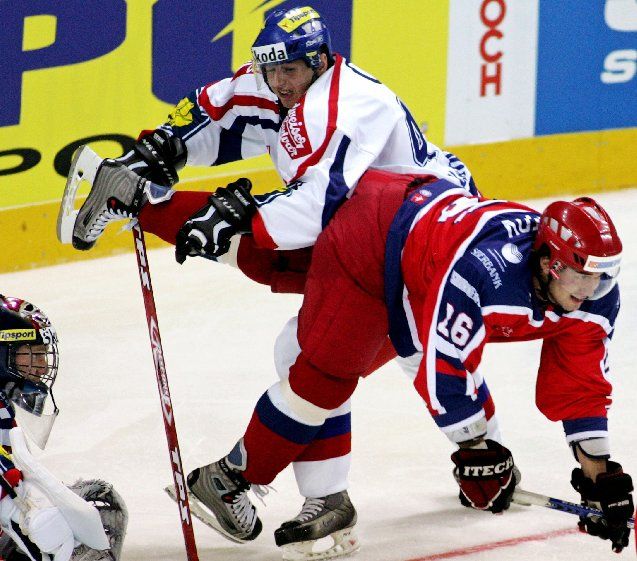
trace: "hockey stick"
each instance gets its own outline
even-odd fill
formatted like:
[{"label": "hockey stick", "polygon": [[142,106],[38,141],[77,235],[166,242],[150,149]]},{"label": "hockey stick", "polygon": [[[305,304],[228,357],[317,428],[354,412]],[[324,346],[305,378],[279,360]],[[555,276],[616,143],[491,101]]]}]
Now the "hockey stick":
[{"label": "hockey stick", "polygon": [[[527,506],[533,505],[545,507],[550,509],[557,510],[579,516],[597,516],[604,517],[604,515],[600,510],[590,507],[527,491],[518,488],[513,494],[513,502],[520,505]],[[634,517],[626,521],[629,528],[634,529]]]},{"label": "hockey stick", "polygon": [[193,528],[190,506],[186,489],[175,423],[158,323],[156,310],[143,231],[138,223],[133,226],[134,241],[142,292],[147,319],[148,328],[163,416],[173,475],[176,496],[179,509],[188,561],[198,561],[198,557]]}]

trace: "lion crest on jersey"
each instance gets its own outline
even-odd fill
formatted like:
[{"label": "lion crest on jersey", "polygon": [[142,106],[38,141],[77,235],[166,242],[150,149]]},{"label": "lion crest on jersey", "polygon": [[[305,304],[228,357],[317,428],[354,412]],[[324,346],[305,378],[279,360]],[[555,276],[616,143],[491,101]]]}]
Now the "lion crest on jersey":
[{"label": "lion crest on jersey", "polygon": [[281,144],[292,159],[300,158],[308,155],[312,153],[312,149],[307,131],[304,123],[303,108],[302,104],[298,104],[289,111],[281,126],[279,137]]},{"label": "lion crest on jersey", "polygon": [[181,127],[189,125],[193,122],[192,111],[194,104],[187,98],[183,98],[169,115],[168,122],[171,126]]}]

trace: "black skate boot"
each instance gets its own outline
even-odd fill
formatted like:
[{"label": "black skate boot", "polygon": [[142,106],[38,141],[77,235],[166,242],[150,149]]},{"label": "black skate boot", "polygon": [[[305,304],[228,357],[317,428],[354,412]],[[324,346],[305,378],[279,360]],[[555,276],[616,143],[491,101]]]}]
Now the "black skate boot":
[{"label": "black skate boot", "polygon": [[138,214],[143,202],[144,188],[147,181],[128,169],[122,164],[114,160],[104,159],[100,165],[95,176],[90,193],[79,211],[73,228],[72,241],[73,247],[80,250],[87,250],[92,248],[97,240],[101,235],[109,222],[129,218],[135,218]]},{"label": "black skate boot", "polygon": [[[319,498],[310,498],[306,499],[301,511],[294,519],[285,522],[274,532],[276,545],[282,548],[284,561],[329,559],[344,556],[358,550],[360,545],[354,530],[357,518],[356,512],[346,490]],[[314,552],[313,547],[317,540],[330,536],[334,544],[326,549]]]},{"label": "black skate boot", "polygon": [[186,477],[192,501],[191,507],[194,515],[227,538],[234,542],[241,543],[255,539],[260,533],[263,525],[257,515],[256,511],[247,494],[252,486],[243,476],[241,471],[232,466],[226,457],[216,462],[194,470]]}]

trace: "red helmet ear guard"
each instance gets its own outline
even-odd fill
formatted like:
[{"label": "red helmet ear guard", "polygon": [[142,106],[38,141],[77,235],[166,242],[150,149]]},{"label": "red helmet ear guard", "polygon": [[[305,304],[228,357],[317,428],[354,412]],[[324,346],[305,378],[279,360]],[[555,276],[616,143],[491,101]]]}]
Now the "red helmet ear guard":
[{"label": "red helmet ear guard", "polygon": [[542,214],[537,235],[533,246],[536,250],[545,245],[549,248],[551,270],[560,265],[568,266],[579,272],[604,273],[612,277],[616,276],[619,270],[621,260],[622,244],[613,222],[604,208],[591,198],[581,197],[571,202],[557,201],[550,204]]}]

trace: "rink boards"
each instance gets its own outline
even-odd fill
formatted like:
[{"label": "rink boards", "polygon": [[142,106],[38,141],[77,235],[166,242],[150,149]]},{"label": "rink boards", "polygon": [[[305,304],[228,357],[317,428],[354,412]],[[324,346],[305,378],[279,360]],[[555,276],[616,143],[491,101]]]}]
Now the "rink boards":
[{"label": "rink boards", "polygon": [[[452,150],[468,164],[484,194],[514,199],[614,189],[637,183],[637,48],[637,3],[621,0],[542,2],[531,0],[432,0],[426,3],[406,0],[397,8],[388,3],[357,0],[316,0],[311,3],[328,22],[351,21],[351,25],[332,25],[334,48],[390,86],[406,103],[432,142]],[[289,1],[218,0],[212,13],[209,0],[125,2],[121,0],[68,0],[64,2],[26,2],[0,8],[4,29],[0,44],[12,64],[5,69],[3,103],[0,109],[0,232],[5,243],[0,271],[15,270],[129,250],[130,236],[107,233],[90,255],[82,255],[56,243],[54,229],[57,207],[72,153],[78,145],[88,142],[104,156],[115,156],[132,143],[139,131],[161,124],[174,104],[193,87],[224,78],[246,60],[251,42],[263,21],[264,9],[293,6]],[[185,172],[185,187],[198,189],[214,186],[239,175],[248,175],[261,193],[281,185],[266,158],[226,166]]]}]

